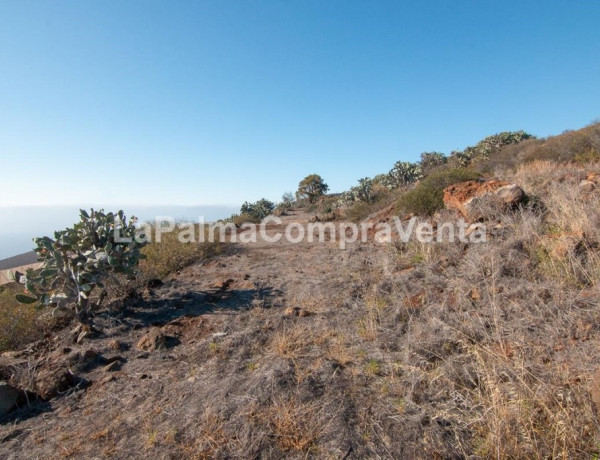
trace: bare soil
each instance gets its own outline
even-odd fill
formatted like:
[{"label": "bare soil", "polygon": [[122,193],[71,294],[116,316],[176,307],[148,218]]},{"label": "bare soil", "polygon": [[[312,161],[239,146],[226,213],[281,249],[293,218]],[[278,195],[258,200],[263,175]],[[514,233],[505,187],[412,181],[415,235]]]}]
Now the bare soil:
[{"label": "bare soil", "polygon": [[[587,386],[596,362],[599,290],[587,290],[571,296],[525,275],[531,261],[526,251],[509,234],[497,248],[499,257],[487,247],[471,248],[457,244],[434,249],[359,243],[341,251],[336,242],[232,244],[215,259],[188,267],[177,274],[123,300],[122,308],[102,312],[94,319],[100,332],[75,341],[81,332],[68,327],[25,351],[4,356],[1,365],[18,373],[22,382],[42,369],[65,369],[77,378],[47,401],[32,401],[4,418],[0,427],[0,457],[8,459],[93,458],[481,458],[511,457],[511,451],[496,451],[516,412],[531,411],[531,427],[556,415],[577,413],[588,427],[567,450],[581,459],[597,445],[599,432]],[[572,439],[567,427],[562,428],[563,444],[534,440],[525,426],[522,450],[524,457],[552,457]],[[561,381],[561,397],[543,393],[554,378]],[[298,211],[283,220],[306,224],[311,215]]]}]

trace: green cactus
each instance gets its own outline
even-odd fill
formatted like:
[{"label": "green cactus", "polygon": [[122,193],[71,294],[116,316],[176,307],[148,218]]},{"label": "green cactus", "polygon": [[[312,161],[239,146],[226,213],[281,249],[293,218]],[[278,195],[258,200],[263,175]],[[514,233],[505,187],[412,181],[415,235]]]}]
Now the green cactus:
[{"label": "green cactus", "polygon": [[390,189],[392,189],[411,184],[421,179],[423,175],[421,166],[415,163],[398,161],[382,181],[383,185]]},{"label": "green cactus", "polygon": [[420,158],[421,158],[419,164],[424,169],[433,168],[433,167],[447,163],[448,159],[443,153],[437,152],[425,152],[421,153]]},{"label": "green cactus", "polygon": [[263,219],[273,212],[275,208],[275,204],[272,202],[264,198],[254,203],[245,202],[241,207],[240,212],[242,215],[246,215],[250,216],[255,219],[259,220]]},{"label": "green cactus", "polygon": [[455,159],[459,166],[466,167],[471,163],[489,158],[490,154],[507,145],[515,144],[527,139],[536,139],[534,136],[522,130],[514,132],[502,132],[485,138],[479,142],[474,146],[467,147],[462,151],[452,151],[450,157]]},{"label": "green cactus", "polygon": [[119,273],[132,276],[140,259],[144,258],[140,251],[145,244],[143,235],[136,235],[137,230],[135,226],[136,218],[132,217],[128,222],[123,212],[105,214],[103,210],[96,211],[92,209],[90,213],[80,209],[80,221],[71,228],[55,232],[54,239],[48,237],[34,238],[38,260],[42,263],[42,267],[34,270],[30,269],[17,280],[24,285],[29,295],[18,295],[17,300],[22,303],[38,303],[40,307],[73,308],[81,321],[85,321],[89,312],[89,298],[94,290],[100,291],[99,300],[105,296],[105,281],[114,274]]}]

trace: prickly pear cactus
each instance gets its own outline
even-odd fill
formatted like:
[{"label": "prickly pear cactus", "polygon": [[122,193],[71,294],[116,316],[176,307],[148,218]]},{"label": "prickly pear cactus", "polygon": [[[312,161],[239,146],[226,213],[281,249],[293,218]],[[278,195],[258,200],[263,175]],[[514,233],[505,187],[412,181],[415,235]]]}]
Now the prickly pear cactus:
[{"label": "prickly pear cactus", "polygon": [[81,321],[87,316],[89,299],[94,289],[100,291],[100,299],[104,296],[105,282],[114,272],[132,276],[139,261],[144,257],[139,250],[145,245],[143,235],[136,235],[135,216],[128,222],[123,212],[105,214],[103,210],[96,211],[92,209],[90,213],[80,209],[80,221],[71,228],[55,232],[53,239],[46,236],[34,239],[38,260],[43,264],[41,268],[34,270],[30,269],[19,280],[26,287],[27,295],[17,295],[17,300],[23,303],[38,303],[41,307],[74,308]]},{"label": "prickly pear cactus", "polygon": [[421,166],[415,163],[398,161],[386,176],[382,182],[387,188],[392,189],[411,184],[422,178],[423,175]]}]

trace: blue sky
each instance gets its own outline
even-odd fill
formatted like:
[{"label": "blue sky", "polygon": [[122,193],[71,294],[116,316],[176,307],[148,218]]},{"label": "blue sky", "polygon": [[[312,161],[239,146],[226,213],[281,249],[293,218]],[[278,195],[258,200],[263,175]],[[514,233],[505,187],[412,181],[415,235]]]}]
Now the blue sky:
[{"label": "blue sky", "polygon": [[396,160],[417,160],[421,151],[461,149],[499,131],[524,129],[542,137],[583,126],[600,117],[600,2],[443,1],[435,2],[287,0],[272,1],[1,1],[0,10],[0,206],[5,205],[180,205],[239,204],[264,197],[277,201],[283,192],[294,190],[307,173],[320,173],[334,192],[346,189],[362,177],[388,171]]}]

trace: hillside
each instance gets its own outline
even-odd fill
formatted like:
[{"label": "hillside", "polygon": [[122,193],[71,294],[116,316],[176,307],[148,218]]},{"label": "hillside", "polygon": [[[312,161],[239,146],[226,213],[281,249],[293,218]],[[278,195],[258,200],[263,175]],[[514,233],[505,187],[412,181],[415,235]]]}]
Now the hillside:
[{"label": "hillside", "polygon": [[[437,177],[448,177],[448,171],[467,168],[477,184],[490,177],[521,188],[526,198],[514,207],[484,202],[474,223],[485,226],[486,243],[398,241],[383,242],[370,231],[365,241],[350,242],[344,250],[329,232],[323,242],[231,243],[213,253],[192,259],[172,270],[157,272],[142,284],[116,289],[105,309],[96,312],[93,331],[64,318],[44,330],[44,336],[18,351],[6,351],[0,358],[1,379],[30,393],[19,395],[19,407],[0,419],[0,456],[4,458],[443,458],[588,458],[600,455],[600,247],[600,125],[595,125],[547,139],[521,139],[515,143],[456,152],[425,169],[419,179],[393,189],[375,186],[375,198],[336,206],[341,197],[325,197],[313,206],[295,207],[266,228],[269,236],[281,233],[291,224],[307,229],[312,220],[327,221],[336,228],[352,219],[384,224],[399,215],[405,223],[413,215],[425,223],[458,222],[462,216],[454,210],[431,207],[439,198]],[[423,205],[421,193],[433,196],[421,215],[410,207]]]}]

